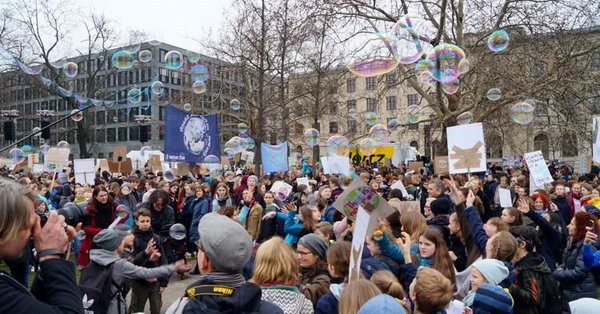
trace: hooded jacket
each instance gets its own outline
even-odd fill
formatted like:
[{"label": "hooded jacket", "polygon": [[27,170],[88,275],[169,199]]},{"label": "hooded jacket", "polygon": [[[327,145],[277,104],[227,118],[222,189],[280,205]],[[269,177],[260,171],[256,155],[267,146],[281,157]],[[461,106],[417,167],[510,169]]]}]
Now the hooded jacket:
[{"label": "hooded jacket", "polygon": [[562,295],[563,309],[569,309],[569,302],[584,297],[596,298],[596,283],[594,277],[589,269],[585,267],[583,259],[583,249],[582,251],[583,240],[581,240],[576,243],[574,243],[566,250],[564,269],[558,269],[553,272],[554,276],[560,284]]},{"label": "hooded jacket", "polygon": [[[137,266],[118,256],[115,252],[102,249],[94,249],[90,251],[90,260],[93,261],[102,266],[106,266],[112,263],[114,263],[112,270],[112,279],[119,287],[127,279],[138,279],[156,277],[169,277],[176,269],[175,263],[155,268],[146,268]],[[118,294],[113,300],[112,298],[107,314],[119,313],[123,314],[127,313],[127,306],[125,300],[121,294]],[[112,292],[116,292],[116,288],[111,286]]]},{"label": "hooded jacket", "polygon": [[516,279],[513,284],[509,287],[509,291],[514,300],[514,305],[513,309],[514,313],[542,313],[541,308],[545,300],[543,299],[554,296],[544,295],[547,293],[541,285],[544,276],[552,278],[550,269],[545,262],[542,256],[534,252],[530,252],[515,264]]},{"label": "hooded jacket", "polygon": [[300,267],[300,291],[316,306],[317,302],[321,297],[329,292],[329,287],[331,282],[331,278],[327,270],[327,265],[326,261],[318,260],[317,263],[310,267]]},{"label": "hooded jacket", "polygon": [[[284,313],[279,307],[270,302],[262,300],[262,292],[260,287],[253,283],[245,282],[238,286],[236,285],[232,294],[228,296],[218,295],[200,295],[193,297],[184,297],[175,302],[166,312],[167,314],[182,313],[227,314],[248,313],[256,313],[275,314]],[[216,285],[217,283],[208,275],[191,284],[186,291],[191,288],[203,285]]]},{"label": "hooded jacket", "polygon": [[338,313],[339,303],[340,298],[344,288],[345,288],[346,284],[342,283],[340,284],[331,284],[329,288],[330,292],[326,294],[317,301],[315,314],[333,314]]}]

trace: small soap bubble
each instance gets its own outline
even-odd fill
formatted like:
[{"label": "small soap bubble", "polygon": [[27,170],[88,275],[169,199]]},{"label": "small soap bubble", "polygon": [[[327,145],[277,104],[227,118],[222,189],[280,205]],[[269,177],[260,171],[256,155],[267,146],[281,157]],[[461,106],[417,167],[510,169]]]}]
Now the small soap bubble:
[{"label": "small soap bubble", "polygon": [[508,47],[510,39],[508,32],[504,30],[497,30],[492,33],[488,38],[488,48],[492,51],[497,53],[503,51]]},{"label": "small soap bubble", "polygon": [[192,105],[189,103],[185,103],[183,107],[184,110],[188,112],[190,112],[192,109]]},{"label": "small soap bubble", "polygon": [[461,125],[468,124],[469,124],[473,122],[473,115],[471,112],[467,111],[457,116],[457,124]]},{"label": "small soap bubble", "polygon": [[71,117],[72,121],[77,122],[83,120],[84,116],[82,111],[78,109],[73,109],[71,112]]},{"label": "small soap bubble", "polygon": [[164,86],[163,88],[163,83],[160,81],[155,81],[151,86],[151,92],[156,95],[161,96],[163,92]]},{"label": "small soap bubble", "polygon": [[196,94],[201,94],[205,92],[207,88],[205,82],[201,81],[194,81],[193,85],[192,86],[192,91]]},{"label": "small soap bubble", "polygon": [[149,50],[143,50],[139,52],[138,56],[138,60],[143,63],[146,63],[151,61],[152,59],[152,52]]},{"label": "small soap bubble", "polygon": [[175,70],[180,69],[183,65],[183,55],[178,51],[173,50],[166,53],[164,57],[166,67],[171,70]]},{"label": "small soap bubble", "polygon": [[175,240],[182,240],[187,237],[186,236],[187,232],[185,227],[184,225],[180,223],[176,223],[171,226],[169,230],[169,236]]},{"label": "small soap bubble", "polygon": [[67,62],[69,63],[66,63],[63,69],[63,72],[67,77],[72,78],[78,75],[78,66],[76,63],[72,62]]},{"label": "small soap bubble", "polygon": [[502,93],[500,89],[498,88],[491,88],[487,91],[486,95],[487,99],[491,101],[497,101],[501,99],[502,97]]},{"label": "small soap bubble", "polygon": [[204,163],[213,164],[219,164],[220,162],[220,160],[218,156],[214,155],[207,155],[204,159]]},{"label": "small soap bubble", "polygon": [[237,99],[232,99],[230,103],[230,108],[235,111],[238,111],[240,109],[241,105],[239,100]]},{"label": "small soap bubble", "polygon": [[318,145],[319,139],[319,131],[313,128],[310,128],[304,131],[304,142],[308,145],[312,147]]}]

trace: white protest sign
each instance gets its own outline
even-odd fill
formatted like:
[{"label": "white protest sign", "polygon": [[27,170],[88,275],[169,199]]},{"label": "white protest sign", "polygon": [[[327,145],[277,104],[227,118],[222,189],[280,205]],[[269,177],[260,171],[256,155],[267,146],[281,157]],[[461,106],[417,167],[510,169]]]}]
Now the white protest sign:
[{"label": "white protest sign", "polygon": [[279,199],[280,200],[284,200],[288,197],[291,192],[293,188],[292,186],[283,181],[278,181],[274,182],[270,190],[270,191],[274,193],[275,198]]},{"label": "white protest sign", "polygon": [[58,166],[64,166],[68,165],[69,159],[70,149],[68,148],[50,147],[48,151],[45,156],[45,163],[48,164],[54,164]]},{"label": "white protest sign", "polygon": [[483,127],[481,123],[461,125],[447,128],[447,144],[449,155],[449,173],[454,174],[476,172],[486,171],[486,163],[485,144],[483,132]]},{"label": "white protest sign", "polygon": [[399,180],[390,186],[391,190],[398,189],[401,191],[404,198],[405,199],[407,199],[409,195],[404,185],[403,184],[402,180]]},{"label": "white protest sign", "polygon": [[95,177],[95,161],[92,157],[88,159],[77,159],[73,160],[73,164],[75,175],[75,183],[88,184],[93,185]]},{"label": "white protest sign", "polygon": [[349,282],[354,280],[359,279],[360,271],[360,264],[366,236],[369,231],[368,228],[370,221],[373,217],[363,208],[360,205],[359,207],[354,224],[354,228],[352,244],[349,265]]},{"label": "white protest sign", "polygon": [[325,157],[321,157],[321,163],[323,167],[323,172],[326,174],[337,174],[350,175],[350,161],[349,157],[341,156],[327,156]]},{"label": "white protest sign", "polygon": [[500,205],[502,208],[513,207],[511,193],[509,189],[499,188],[499,191]]},{"label": "white protest sign", "polygon": [[593,152],[593,161],[597,163],[600,163],[600,117],[594,117],[593,120],[593,132],[592,136]]},{"label": "white protest sign", "polygon": [[535,152],[525,153],[524,157],[530,172],[530,174],[533,179],[533,185],[537,187],[541,186],[543,187],[545,183],[553,182],[554,181],[549,171],[543,155],[541,151],[533,151]]}]

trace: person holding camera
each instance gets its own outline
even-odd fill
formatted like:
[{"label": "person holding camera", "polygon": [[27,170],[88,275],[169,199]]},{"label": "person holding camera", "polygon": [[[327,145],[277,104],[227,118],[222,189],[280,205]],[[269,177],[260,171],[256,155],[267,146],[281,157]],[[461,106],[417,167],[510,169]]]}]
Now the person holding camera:
[{"label": "person holding camera", "polygon": [[39,217],[34,211],[34,197],[32,193],[15,182],[1,179],[0,184],[0,260],[5,261],[17,259],[22,256],[24,249],[32,236],[40,267],[33,284],[31,292],[6,272],[0,270],[0,313],[83,313],[82,299],[76,282],[74,265],[64,259],[66,249],[76,233],[76,229],[65,224],[64,217],[54,212],[49,213],[47,221],[42,228]]}]

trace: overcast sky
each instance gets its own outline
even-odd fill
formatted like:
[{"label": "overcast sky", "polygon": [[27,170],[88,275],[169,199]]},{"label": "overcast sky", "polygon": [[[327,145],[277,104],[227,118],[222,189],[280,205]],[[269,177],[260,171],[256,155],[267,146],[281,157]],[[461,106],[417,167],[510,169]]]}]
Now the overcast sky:
[{"label": "overcast sky", "polygon": [[233,0],[168,0],[164,1],[154,0],[80,0],[78,4],[83,9],[98,13],[103,12],[105,16],[117,23],[119,30],[126,34],[128,30],[141,30],[149,34],[151,38],[180,47],[192,50],[197,50],[201,47],[194,39],[199,40],[204,38],[205,34],[218,32],[224,15],[224,10],[229,7]]}]

